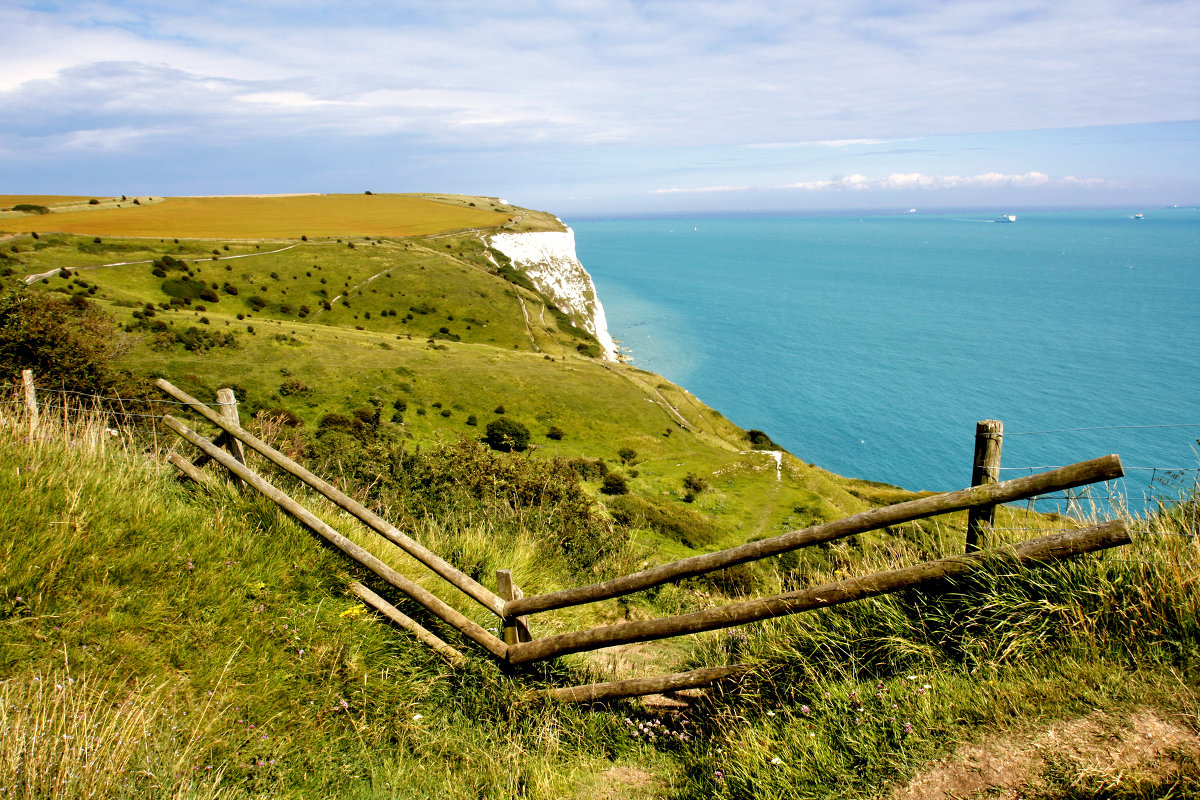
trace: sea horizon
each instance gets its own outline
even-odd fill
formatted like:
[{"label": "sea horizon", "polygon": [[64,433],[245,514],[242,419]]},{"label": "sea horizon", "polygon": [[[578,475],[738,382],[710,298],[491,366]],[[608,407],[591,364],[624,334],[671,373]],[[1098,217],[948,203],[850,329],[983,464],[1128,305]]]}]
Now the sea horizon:
[{"label": "sea horizon", "polygon": [[[612,335],[631,353],[633,364],[663,374],[744,428],[762,428],[793,455],[837,473],[922,490],[948,490],[968,485],[975,422],[995,418],[1006,422],[1004,477],[1115,452],[1122,455],[1129,476],[1117,487],[1138,510],[1147,496],[1173,492],[1197,475],[1196,437],[1200,435],[1200,372],[1190,354],[1200,348],[1194,309],[1200,296],[1200,216],[1194,208],[1118,207],[1062,210],[960,208],[947,211],[840,210],[572,218],[579,257],[597,284]],[[1017,214],[1016,224],[964,225],[993,222],[1002,213]]]}]

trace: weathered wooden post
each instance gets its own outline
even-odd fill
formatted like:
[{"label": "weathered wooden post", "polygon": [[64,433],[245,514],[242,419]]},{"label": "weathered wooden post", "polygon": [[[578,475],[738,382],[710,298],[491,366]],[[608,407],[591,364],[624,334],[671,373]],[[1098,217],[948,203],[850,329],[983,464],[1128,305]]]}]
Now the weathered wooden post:
[{"label": "weathered wooden post", "polygon": [[39,423],[39,412],[32,370],[26,369],[21,372],[24,389],[25,404],[30,418],[30,436],[34,435]]},{"label": "weathered wooden post", "polygon": [[[505,617],[501,620],[504,641],[508,645],[514,645],[520,642],[529,642],[533,640],[529,630],[526,617]],[[497,593],[505,602],[520,599],[524,596],[520,588],[513,582],[511,570],[497,570]]]},{"label": "weathered wooden post", "polygon": [[[977,422],[971,485],[976,486],[995,484],[999,482],[1003,434],[1003,422],[998,420],[985,420]],[[971,508],[968,512],[965,552],[970,553],[979,550],[981,538],[985,540],[989,539],[995,518],[995,505]]]},{"label": "weathered wooden post", "polygon": [[[222,417],[233,426],[241,427],[235,394],[231,388],[220,388],[217,393],[217,400]],[[231,436],[225,436],[224,446],[239,463],[245,465],[245,454],[242,442]],[[231,474],[232,479],[240,489],[245,489],[245,484],[241,479]]]}]

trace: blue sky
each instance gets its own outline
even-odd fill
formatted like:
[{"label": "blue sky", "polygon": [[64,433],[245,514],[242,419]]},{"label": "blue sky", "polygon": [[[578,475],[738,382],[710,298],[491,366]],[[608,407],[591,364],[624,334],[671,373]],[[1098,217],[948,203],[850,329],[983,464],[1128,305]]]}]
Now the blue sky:
[{"label": "blue sky", "polygon": [[290,192],[437,191],[492,195],[564,215],[724,210],[1080,205],[1200,204],[1200,4],[1192,0],[937,1],[861,0],[815,3],[756,0],[530,0],[367,3],[273,0],[0,2],[0,193],[219,194]]}]

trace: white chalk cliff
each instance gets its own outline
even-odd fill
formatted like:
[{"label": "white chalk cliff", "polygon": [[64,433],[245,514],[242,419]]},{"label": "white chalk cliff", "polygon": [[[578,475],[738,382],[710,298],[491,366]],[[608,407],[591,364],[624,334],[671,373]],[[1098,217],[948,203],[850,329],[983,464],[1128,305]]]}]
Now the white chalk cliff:
[{"label": "white chalk cliff", "polygon": [[618,361],[618,349],[608,330],[604,311],[591,277],[576,257],[574,232],[568,227],[565,232],[500,233],[489,237],[489,245],[504,254],[513,262],[513,266],[524,272],[538,289],[582,328],[596,337],[603,351],[603,357],[610,361]]}]

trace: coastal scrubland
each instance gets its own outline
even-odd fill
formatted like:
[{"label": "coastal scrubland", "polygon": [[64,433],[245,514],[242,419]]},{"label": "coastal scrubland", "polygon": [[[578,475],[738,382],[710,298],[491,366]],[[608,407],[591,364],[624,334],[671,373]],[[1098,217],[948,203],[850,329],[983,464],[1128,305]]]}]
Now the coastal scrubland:
[{"label": "coastal scrubland", "polygon": [[[43,411],[36,431],[18,395],[0,405],[0,632],[0,786],[8,797],[730,797],[1188,797],[1200,791],[1197,497],[1193,488],[1133,524],[1133,545],[1034,570],[997,556],[967,579],[751,626],[579,655],[507,672],[401,598],[375,587],[469,656],[459,669],[364,609],[346,587],[365,576],[264,499],[238,491],[215,472],[203,485],[180,482],[164,458],[182,445],[154,425],[163,410],[146,381],[162,375],[204,400],[232,385],[246,425],[368,504],[465,572],[487,583],[508,568],[528,593],[554,591],[914,497],[901,488],[833,475],[742,429],[657,375],[598,359],[586,333],[485,245],[478,232],[453,228],[405,238],[340,232],[285,241],[57,233],[52,211],[33,235],[6,240],[0,265],[10,285],[0,306],[0,358],[37,339]],[[599,604],[533,616],[533,635],[694,610],[962,552],[964,518],[960,514],[866,534]],[[687,696],[581,707],[548,700],[549,687],[735,663],[752,665],[748,675]],[[334,526],[487,628],[497,624],[335,508],[252,458],[251,462]],[[999,509],[998,545],[1085,522],[1015,507]],[[488,422],[502,418],[524,424],[536,448],[499,453],[482,442]],[[488,198],[432,198],[470,211]]]}]

